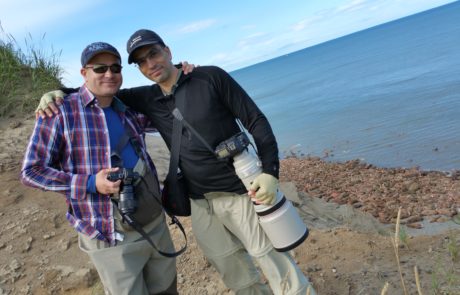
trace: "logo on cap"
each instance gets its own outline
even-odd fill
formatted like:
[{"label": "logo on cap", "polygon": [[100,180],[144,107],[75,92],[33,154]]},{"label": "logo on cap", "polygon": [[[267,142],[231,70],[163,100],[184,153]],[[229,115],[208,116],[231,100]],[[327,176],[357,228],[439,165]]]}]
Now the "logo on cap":
[{"label": "logo on cap", "polygon": [[88,52],[92,52],[102,50],[107,50],[105,49],[112,50],[112,49],[108,44],[100,42],[95,42],[97,43],[90,44],[87,49],[86,51]]},{"label": "logo on cap", "polygon": [[131,48],[138,42],[142,40],[142,35],[141,37],[140,35],[136,37],[131,40],[130,47]]}]

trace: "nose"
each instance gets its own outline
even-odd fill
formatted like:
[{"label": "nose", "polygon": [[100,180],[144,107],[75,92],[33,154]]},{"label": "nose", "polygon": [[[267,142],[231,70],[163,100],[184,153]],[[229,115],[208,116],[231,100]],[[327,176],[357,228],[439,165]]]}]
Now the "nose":
[{"label": "nose", "polygon": [[108,70],[104,73],[104,77],[109,78],[113,77],[114,76],[114,72],[113,74],[110,69]]},{"label": "nose", "polygon": [[150,68],[155,67],[157,63],[155,59],[156,58],[151,57],[147,57],[145,62],[148,68]]},{"label": "nose", "polygon": [[109,77],[111,77],[117,75],[115,72],[114,74],[110,68],[108,68],[108,69],[104,74],[104,76]]}]

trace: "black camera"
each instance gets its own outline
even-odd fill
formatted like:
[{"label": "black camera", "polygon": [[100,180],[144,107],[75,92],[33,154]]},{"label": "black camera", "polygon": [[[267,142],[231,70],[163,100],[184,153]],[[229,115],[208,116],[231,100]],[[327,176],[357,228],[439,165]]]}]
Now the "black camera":
[{"label": "black camera", "polygon": [[130,215],[136,212],[138,205],[137,200],[134,194],[134,187],[133,183],[141,176],[136,172],[132,171],[132,169],[121,168],[117,171],[113,172],[109,172],[107,179],[114,182],[120,180],[121,180],[118,205],[120,211],[123,215],[128,214]]},{"label": "black camera", "polygon": [[246,148],[250,143],[250,141],[246,133],[242,132],[240,132],[226,140],[222,142],[216,147],[215,152],[218,158],[223,159],[231,157],[233,157],[238,154],[245,150]]}]

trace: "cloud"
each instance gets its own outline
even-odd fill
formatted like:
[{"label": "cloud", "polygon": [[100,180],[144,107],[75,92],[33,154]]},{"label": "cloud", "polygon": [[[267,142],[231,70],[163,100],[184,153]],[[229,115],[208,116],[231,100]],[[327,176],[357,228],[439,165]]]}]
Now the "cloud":
[{"label": "cloud", "polygon": [[179,28],[179,33],[184,34],[196,32],[201,31],[210,27],[217,22],[215,19],[205,19],[207,20],[202,20],[191,23]]},{"label": "cloud", "polygon": [[282,46],[284,37],[274,33],[270,34],[263,32],[258,32],[249,35],[243,38],[236,43],[237,49],[226,52],[220,52],[213,55],[205,61],[205,64],[216,64],[230,71],[246,65],[262,61],[273,57],[273,52],[276,52],[278,47]]},{"label": "cloud", "polygon": [[224,64],[228,62],[230,60],[231,56],[227,53],[216,53],[210,58],[208,64]]},{"label": "cloud", "polygon": [[255,43],[255,44],[259,43],[263,39],[266,34],[261,32],[257,32],[247,36],[242,39],[237,43],[239,48],[244,48],[250,45]]},{"label": "cloud", "polygon": [[291,29],[296,32],[301,31],[307,28],[307,27],[320,20],[320,18],[318,17],[309,17],[311,18],[304,19],[298,22],[291,26]]},{"label": "cloud", "polygon": [[349,12],[357,10],[363,8],[364,5],[365,7],[366,1],[367,0],[353,0],[349,2],[341,6],[340,6],[335,10],[340,13],[346,12]]}]

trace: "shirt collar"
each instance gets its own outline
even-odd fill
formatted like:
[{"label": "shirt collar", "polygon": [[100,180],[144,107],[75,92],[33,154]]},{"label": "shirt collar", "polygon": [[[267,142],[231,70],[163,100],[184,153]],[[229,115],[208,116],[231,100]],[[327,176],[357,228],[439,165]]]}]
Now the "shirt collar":
[{"label": "shirt collar", "polygon": [[[86,107],[96,102],[96,98],[92,92],[87,88],[85,84],[80,87],[79,92],[82,102],[83,106]],[[116,97],[114,96],[111,106],[115,111],[120,112],[125,112],[127,107]]]},{"label": "shirt collar", "polygon": [[120,100],[118,98],[114,96],[111,106],[115,111],[120,112],[125,112],[127,108],[125,104]]},{"label": "shirt collar", "polygon": [[[192,73],[184,74],[182,74],[182,70],[181,69],[177,80],[175,84],[172,88],[172,94],[173,96],[177,88],[181,86],[185,81],[191,78]],[[157,83],[154,85],[154,90],[156,87],[157,92],[155,94],[154,100],[156,100],[167,99],[171,97],[171,93],[170,95],[165,95]]]},{"label": "shirt collar", "polygon": [[86,107],[91,104],[95,102],[96,97],[92,94],[86,86],[85,84],[81,86],[79,90],[79,94],[81,98],[83,106]]}]

